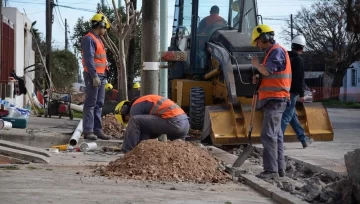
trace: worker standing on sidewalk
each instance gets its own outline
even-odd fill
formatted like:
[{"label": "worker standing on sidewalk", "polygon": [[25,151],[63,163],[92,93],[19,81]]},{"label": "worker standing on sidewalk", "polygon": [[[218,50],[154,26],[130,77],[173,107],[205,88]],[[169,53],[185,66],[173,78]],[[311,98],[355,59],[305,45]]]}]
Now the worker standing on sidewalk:
[{"label": "worker standing on sidewalk", "polygon": [[122,101],[115,115],[118,120],[121,124],[127,124],[126,130],[122,146],[122,152],[125,153],[132,150],[138,143],[144,140],[157,138],[163,134],[166,134],[169,140],[184,139],[188,132],[190,127],[188,117],[184,111],[175,103],[171,100],[158,95],[144,95],[130,102],[128,101]]},{"label": "worker standing on sidewalk", "polygon": [[[258,92],[258,108],[262,108],[264,112],[263,117],[263,121],[261,135],[261,142],[263,146],[263,159],[264,171],[256,176],[263,179],[270,179],[284,176],[285,164],[283,142],[283,133],[281,130],[281,119],[284,111],[290,99],[291,75],[291,66],[289,56],[285,48],[275,42],[274,37],[275,34],[272,28],[267,25],[262,24],[255,27],[252,33],[252,45],[260,48],[266,52],[266,55],[261,65],[257,57],[252,57],[252,65],[261,73],[260,84]],[[253,83],[256,83],[260,79],[254,76]]]},{"label": "worker standing on sidewalk", "polygon": [[110,28],[110,25],[106,17],[100,13],[96,13],[91,20],[91,24],[92,30],[83,37],[81,45],[82,53],[82,62],[84,70],[85,92],[85,98],[83,112],[83,129],[84,139],[96,140],[97,139],[109,140],[112,137],[105,135],[102,129],[101,121],[102,107],[104,103],[105,94],[105,90],[107,62],[105,47],[100,37],[105,34],[106,30]]},{"label": "worker standing on sidewalk", "polygon": [[299,35],[292,40],[291,48],[293,50],[288,52],[291,60],[291,66],[293,75],[292,76],[292,80],[290,92],[290,102],[291,102],[290,106],[287,106],[283,114],[281,122],[281,127],[283,132],[285,133],[286,128],[289,123],[297,135],[298,140],[302,143],[303,148],[307,147],[313,142],[313,138],[309,139],[305,134],[305,132],[298,120],[298,116],[297,116],[295,107],[298,96],[301,102],[304,102],[304,59],[300,56],[303,52],[304,47],[306,44],[305,36]]}]

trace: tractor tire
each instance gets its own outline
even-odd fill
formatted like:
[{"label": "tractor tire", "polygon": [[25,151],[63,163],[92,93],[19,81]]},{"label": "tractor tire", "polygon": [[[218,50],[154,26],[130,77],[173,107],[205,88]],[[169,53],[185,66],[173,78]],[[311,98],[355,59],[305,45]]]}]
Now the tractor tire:
[{"label": "tractor tire", "polygon": [[189,109],[190,124],[190,128],[196,130],[201,130],[203,127],[205,111],[205,96],[204,89],[200,87],[192,87],[190,91],[190,105]]}]

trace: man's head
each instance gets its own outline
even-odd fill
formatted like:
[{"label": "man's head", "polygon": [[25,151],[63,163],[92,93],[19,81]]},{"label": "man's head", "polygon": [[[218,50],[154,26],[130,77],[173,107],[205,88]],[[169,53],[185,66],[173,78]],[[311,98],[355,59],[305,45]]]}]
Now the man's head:
[{"label": "man's head", "polygon": [[211,7],[210,14],[219,14],[219,7],[215,5]]},{"label": "man's head", "polygon": [[106,92],[112,90],[113,89],[113,85],[109,83],[105,84],[105,90]]},{"label": "man's head", "polygon": [[130,117],[130,111],[131,103],[128,101],[126,101],[122,107],[120,112],[123,122],[126,123],[129,121]]},{"label": "man's head", "polygon": [[91,20],[91,26],[95,34],[100,35],[105,35],[106,29],[109,29],[110,27],[110,25],[106,16],[100,13],[96,13]]},{"label": "man's head", "polygon": [[257,26],[253,29],[252,36],[252,45],[260,48],[263,50],[267,49],[275,43],[274,36],[275,35],[274,31],[270,26],[263,24]]},{"label": "man's head", "polygon": [[294,51],[300,54],[304,53],[303,52],[303,50],[306,45],[306,41],[304,37],[305,36],[299,35],[297,36],[295,36],[291,43],[292,43],[291,45],[292,51]]},{"label": "man's head", "polygon": [[133,89],[139,90],[141,87],[140,83],[139,82],[135,82],[133,86]]}]

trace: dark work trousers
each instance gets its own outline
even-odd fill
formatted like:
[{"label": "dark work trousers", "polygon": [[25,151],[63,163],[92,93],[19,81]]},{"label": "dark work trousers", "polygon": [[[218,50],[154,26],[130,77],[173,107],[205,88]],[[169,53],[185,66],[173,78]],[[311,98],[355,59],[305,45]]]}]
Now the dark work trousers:
[{"label": "dark work trousers", "polygon": [[153,115],[136,115],[131,117],[128,123],[125,134],[122,146],[122,152],[126,153],[126,152],[130,151],[139,143],[144,140],[158,138],[161,134],[166,134],[168,139],[172,141],[178,139],[185,139],[185,137],[188,133],[190,127],[188,118],[184,118],[178,119],[176,117],[172,118],[166,119]]},{"label": "dark work trousers", "polygon": [[263,107],[263,112],[264,112],[262,128],[261,133],[261,142],[263,146],[263,160],[264,170],[274,172],[278,172],[279,169],[284,169],[285,167],[284,151],[283,142],[283,133],[281,129],[281,121],[283,113],[288,103],[281,101],[273,100],[269,100]]},{"label": "dark work trousers", "polygon": [[86,72],[83,73],[85,84],[85,99],[83,109],[83,132],[86,133],[92,133],[90,132],[98,133],[102,132],[101,118],[103,103],[104,105],[105,93],[105,77],[103,76],[99,76],[101,83],[99,87],[94,87],[93,84],[93,80],[91,76]]}]

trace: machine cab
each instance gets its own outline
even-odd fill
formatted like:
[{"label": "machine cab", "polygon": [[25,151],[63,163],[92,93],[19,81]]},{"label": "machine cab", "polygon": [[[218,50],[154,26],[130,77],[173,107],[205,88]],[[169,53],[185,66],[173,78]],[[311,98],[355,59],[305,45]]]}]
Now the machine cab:
[{"label": "machine cab", "polygon": [[233,0],[225,1],[203,0],[176,0],[174,16],[173,30],[171,44],[168,50],[187,51],[187,62],[182,64],[178,69],[173,70],[172,76],[182,78],[186,75],[202,75],[207,72],[208,62],[206,51],[206,43],[211,41],[212,35],[218,30],[231,30],[245,33],[250,37],[253,29],[258,23],[258,18],[256,4],[256,0]]}]

